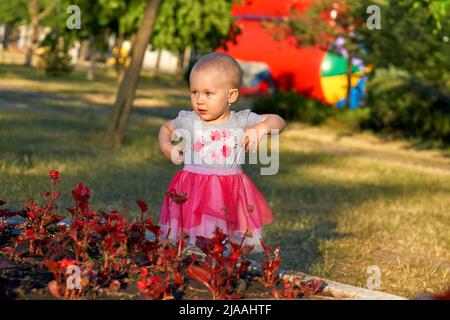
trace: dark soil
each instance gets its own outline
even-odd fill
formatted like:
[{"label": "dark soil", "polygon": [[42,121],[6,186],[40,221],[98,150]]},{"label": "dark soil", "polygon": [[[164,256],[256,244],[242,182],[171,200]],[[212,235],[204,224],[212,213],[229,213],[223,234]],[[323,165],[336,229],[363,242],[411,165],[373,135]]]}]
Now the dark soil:
[{"label": "dark soil", "polygon": [[[29,259],[25,258],[18,262],[11,262],[6,255],[0,253],[0,300],[56,300],[57,298],[52,295],[47,286],[50,281],[54,280],[52,273],[45,268],[36,263],[36,259]],[[108,288],[99,288],[83,299],[116,300],[128,299],[137,300],[146,300],[145,296],[138,291],[136,283],[136,279],[128,278],[123,281],[122,286],[119,290],[112,290]],[[256,275],[249,275],[245,281],[243,280],[239,283],[236,290],[242,299],[274,299],[274,296],[270,288],[265,288]],[[208,289],[202,284],[187,278],[185,288],[177,298],[189,300],[211,300],[212,296]],[[303,299],[334,299],[322,293],[303,297]]]}]

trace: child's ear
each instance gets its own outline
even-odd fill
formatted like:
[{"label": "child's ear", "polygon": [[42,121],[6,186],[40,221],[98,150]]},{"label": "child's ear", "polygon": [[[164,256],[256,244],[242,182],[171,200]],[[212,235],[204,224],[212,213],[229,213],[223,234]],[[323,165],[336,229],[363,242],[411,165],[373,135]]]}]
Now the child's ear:
[{"label": "child's ear", "polygon": [[228,97],[228,101],[230,104],[234,103],[237,99],[239,95],[239,90],[235,88],[234,89],[230,89]]}]

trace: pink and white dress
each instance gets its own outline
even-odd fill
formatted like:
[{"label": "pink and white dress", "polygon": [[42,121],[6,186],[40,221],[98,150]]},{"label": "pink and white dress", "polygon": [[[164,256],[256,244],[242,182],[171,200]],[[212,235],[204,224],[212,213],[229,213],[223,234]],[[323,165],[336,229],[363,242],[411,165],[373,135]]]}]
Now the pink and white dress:
[{"label": "pink and white dress", "polygon": [[[263,226],[272,222],[274,217],[267,202],[262,194],[243,171],[242,166],[245,160],[245,149],[239,145],[245,129],[261,121],[261,116],[247,109],[237,112],[231,110],[228,122],[218,125],[206,125],[194,111],[181,111],[173,123],[176,135],[183,138],[184,150],[184,168],[177,172],[169,184],[160,212],[160,225],[166,237],[170,228],[169,239],[177,240],[181,232],[189,236],[189,244],[194,245],[197,236],[211,237],[216,227],[220,228],[235,241],[240,241],[248,229],[247,234],[252,236],[245,238],[245,244],[254,245],[257,252],[261,249],[260,243]],[[185,194],[186,200],[182,203],[167,194],[171,191],[179,194]]]}]

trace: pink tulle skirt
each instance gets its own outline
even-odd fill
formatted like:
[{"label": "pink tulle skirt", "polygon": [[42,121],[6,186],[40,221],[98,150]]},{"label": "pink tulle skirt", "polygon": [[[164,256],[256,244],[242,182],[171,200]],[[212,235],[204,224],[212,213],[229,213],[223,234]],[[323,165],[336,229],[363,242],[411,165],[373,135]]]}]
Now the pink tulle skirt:
[{"label": "pink tulle skirt", "polygon": [[[169,235],[169,239],[176,240],[182,232],[189,237],[189,244],[194,245],[197,236],[212,237],[216,226],[221,228],[233,241],[241,241],[246,231],[248,236],[243,243],[256,246],[255,250],[260,251],[260,242],[263,226],[272,222],[274,218],[269,206],[264,197],[241,168],[226,168],[216,169],[189,165],[185,165],[184,169],[176,173],[169,185],[160,212],[160,225],[165,236]],[[183,203],[182,194],[185,194],[186,199]],[[172,190],[172,196],[168,195]],[[178,198],[172,197],[176,194]]]}]

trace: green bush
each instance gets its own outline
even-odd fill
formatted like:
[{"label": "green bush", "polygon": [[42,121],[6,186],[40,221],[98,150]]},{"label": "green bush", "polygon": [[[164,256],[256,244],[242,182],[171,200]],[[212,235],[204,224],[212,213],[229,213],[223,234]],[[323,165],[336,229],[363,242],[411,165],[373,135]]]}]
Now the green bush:
[{"label": "green bush", "polygon": [[450,142],[450,96],[434,87],[424,83],[416,78],[410,76],[408,73],[391,68],[392,69],[381,69],[377,71],[373,79],[369,83],[367,91],[367,103],[370,109],[370,116],[366,124],[364,124],[376,131],[382,131],[392,133],[399,136],[419,138],[425,140],[434,140],[447,143]]},{"label": "green bush", "polygon": [[369,120],[370,116],[370,110],[367,106],[363,106],[354,109],[348,110],[342,108],[336,109],[335,115],[330,118],[327,122],[333,122],[339,126],[351,131],[358,131],[369,128],[367,124]]},{"label": "green bush", "polygon": [[320,102],[292,92],[288,93],[278,92],[271,96],[258,98],[254,106],[254,111],[258,113],[275,113],[287,120],[299,121],[315,125],[321,124],[325,122],[330,125],[341,127],[355,131],[370,129],[376,132],[383,132],[396,136],[426,140],[431,140],[444,143],[450,143],[450,95],[434,86],[412,76],[408,73],[394,68],[388,69],[379,69],[368,83],[366,101],[365,106],[356,109],[348,110],[341,108],[333,108]]},{"label": "green bush", "polygon": [[42,59],[39,63],[38,66],[46,75],[57,76],[67,73],[72,72],[73,68],[70,64],[70,58],[67,53],[59,51],[56,52],[52,51],[42,55],[41,58]]},{"label": "green bush", "polygon": [[286,93],[284,92],[277,92],[271,96],[258,98],[255,103],[253,108],[256,113],[274,113],[279,115],[286,120],[296,120],[316,125],[324,122],[328,118],[336,113],[337,111],[329,106],[324,104],[317,100],[310,99],[304,96],[301,96],[293,92]]},{"label": "green bush", "polygon": [[71,72],[73,68],[70,63],[70,57],[68,53],[69,46],[70,42],[68,38],[65,38],[57,33],[49,33],[44,40],[40,43],[41,49],[40,48],[41,53],[39,54],[40,58],[38,61],[38,68],[43,71],[47,75],[56,76]]}]

